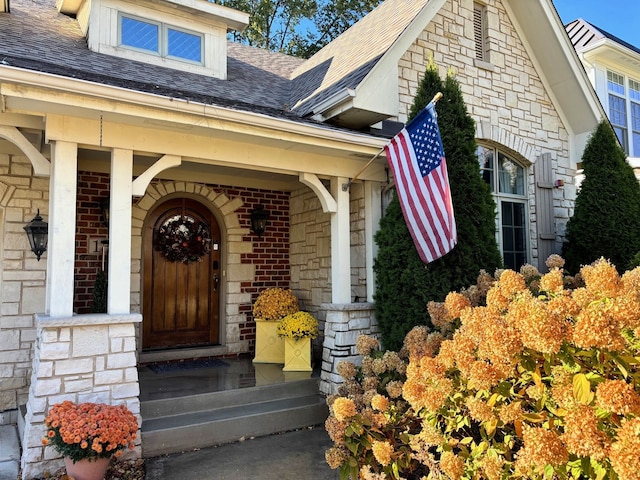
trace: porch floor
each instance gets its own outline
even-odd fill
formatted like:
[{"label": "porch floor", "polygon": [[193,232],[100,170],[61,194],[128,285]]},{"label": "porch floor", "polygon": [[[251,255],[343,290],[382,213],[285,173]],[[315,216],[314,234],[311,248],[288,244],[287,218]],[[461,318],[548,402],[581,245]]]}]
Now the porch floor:
[{"label": "porch floor", "polygon": [[219,358],[218,365],[193,368],[168,368],[164,371],[153,370],[155,364],[139,365],[138,370],[141,402],[164,399],[184,397],[198,394],[242,389],[251,387],[278,384],[314,377],[319,377],[319,369],[315,368],[313,372],[282,372],[282,364],[253,363],[252,359],[248,357]]}]

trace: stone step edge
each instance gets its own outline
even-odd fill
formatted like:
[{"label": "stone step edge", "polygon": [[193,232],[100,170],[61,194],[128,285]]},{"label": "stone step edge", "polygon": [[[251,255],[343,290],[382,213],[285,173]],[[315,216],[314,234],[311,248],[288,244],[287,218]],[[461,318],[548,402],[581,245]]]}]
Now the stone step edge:
[{"label": "stone step edge", "polygon": [[140,406],[142,419],[151,419],[210,410],[214,408],[224,408],[232,406],[247,405],[264,401],[275,400],[308,395],[319,394],[319,380],[316,376],[309,379],[292,381],[281,384],[271,384],[231,390],[227,390],[174,397],[141,401]]},{"label": "stone step edge", "polygon": [[141,432],[143,436],[147,433],[175,429],[187,428],[191,426],[212,423],[234,419],[257,417],[267,414],[272,414],[277,412],[310,407],[326,406],[326,401],[320,394],[311,395],[266,401],[234,406],[209,409],[204,411],[184,413],[180,414],[149,419],[142,421]]}]

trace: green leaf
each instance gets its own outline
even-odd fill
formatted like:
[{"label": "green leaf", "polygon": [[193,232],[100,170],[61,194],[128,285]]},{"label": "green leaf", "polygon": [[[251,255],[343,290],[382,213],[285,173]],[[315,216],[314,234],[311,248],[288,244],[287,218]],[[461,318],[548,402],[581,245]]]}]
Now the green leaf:
[{"label": "green leaf", "polygon": [[596,480],[601,480],[605,477],[607,473],[607,469],[601,464],[597,461],[592,458],[591,457],[590,464],[591,468],[593,472],[596,476],[595,475]]},{"label": "green leaf", "polygon": [[578,402],[582,404],[586,404],[590,403],[591,397],[590,383],[586,376],[586,375],[580,373],[573,376],[573,396]]},{"label": "green leaf", "polygon": [[552,479],[554,475],[554,467],[551,465],[546,465],[544,468],[544,477],[547,479]]},{"label": "green leaf", "polygon": [[490,420],[483,422],[483,425],[488,436],[491,437],[495,431],[497,426],[498,420],[498,419],[494,417]]},{"label": "green leaf", "polygon": [[536,423],[543,423],[546,419],[546,415],[533,413],[526,413],[522,415],[524,419],[528,420],[529,422]]},{"label": "green leaf", "polygon": [[400,475],[397,463],[393,461],[392,466],[392,471],[394,475],[395,478],[398,479],[400,478]]},{"label": "green leaf", "polygon": [[625,379],[627,379],[629,375],[630,366],[629,365],[623,358],[613,353],[609,354],[615,363]]},{"label": "green leaf", "polygon": [[352,454],[356,456],[358,455],[358,451],[359,443],[357,442],[348,441],[346,442],[345,442],[347,447]]},{"label": "green leaf", "polygon": [[536,368],[536,364],[534,360],[529,357],[523,357],[521,361],[521,364],[525,370],[530,372],[534,372]]}]

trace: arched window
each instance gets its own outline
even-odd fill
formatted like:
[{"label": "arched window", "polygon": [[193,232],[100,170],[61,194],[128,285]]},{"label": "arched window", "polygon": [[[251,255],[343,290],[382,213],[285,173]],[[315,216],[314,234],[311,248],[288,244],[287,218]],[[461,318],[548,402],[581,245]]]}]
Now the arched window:
[{"label": "arched window", "polygon": [[483,179],[490,185],[497,208],[496,238],[501,251],[505,267],[518,271],[522,265],[528,262],[528,200],[526,192],[526,169],[513,159],[495,147],[479,145],[477,149],[477,154]]}]

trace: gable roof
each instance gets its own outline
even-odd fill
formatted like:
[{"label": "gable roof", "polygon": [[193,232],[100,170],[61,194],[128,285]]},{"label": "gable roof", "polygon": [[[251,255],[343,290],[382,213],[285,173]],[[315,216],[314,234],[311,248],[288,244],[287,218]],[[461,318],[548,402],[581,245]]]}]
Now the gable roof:
[{"label": "gable roof", "polygon": [[[312,115],[323,122],[331,118],[334,123],[360,128],[385,118],[397,115],[398,97],[397,79],[399,61],[409,47],[434,18],[445,2],[441,0],[387,0],[293,72],[295,110],[302,115]],[[512,20],[539,72],[569,130],[585,139],[605,115],[555,9],[551,0],[502,0]]]},{"label": "gable roof", "polygon": [[430,0],[417,0],[409,2],[405,0],[387,0],[318,52],[307,61],[296,68],[292,75],[296,88],[294,100],[297,104],[293,107],[303,115],[312,111],[318,104],[345,89],[356,88],[379,60],[391,47]]},{"label": "gable roof", "polygon": [[625,47],[639,55],[640,55],[640,48],[633,45],[581,18],[578,18],[565,26],[567,32],[572,43],[577,50],[581,50],[587,47],[602,43],[602,41],[608,39],[616,43]]}]

